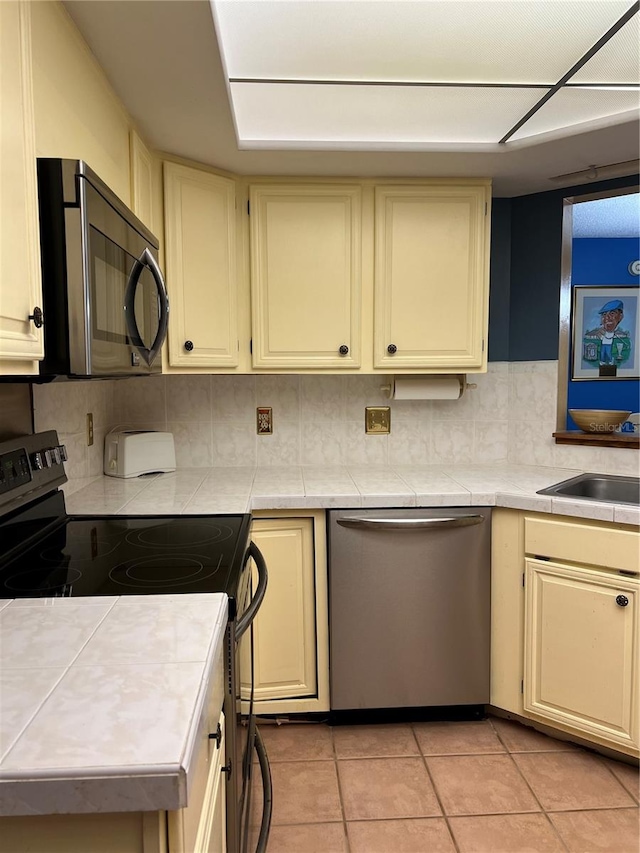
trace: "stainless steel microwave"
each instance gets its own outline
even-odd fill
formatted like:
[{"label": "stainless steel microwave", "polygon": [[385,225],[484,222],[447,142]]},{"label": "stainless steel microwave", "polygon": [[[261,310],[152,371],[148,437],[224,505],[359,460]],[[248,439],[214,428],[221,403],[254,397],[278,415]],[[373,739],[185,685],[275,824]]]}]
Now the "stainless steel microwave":
[{"label": "stainless steel microwave", "polygon": [[159,242],[146,227],[83,161],[45,158],[38,160],[38,193],[43,290],[43,315],[41,319],[44,325],[45,357],[40,366],[41,381],[57,376],[80,377],[112,377],[149,374],[161,371],[161,348],[167,332],[169,304],[165,284],[157,262]]}]

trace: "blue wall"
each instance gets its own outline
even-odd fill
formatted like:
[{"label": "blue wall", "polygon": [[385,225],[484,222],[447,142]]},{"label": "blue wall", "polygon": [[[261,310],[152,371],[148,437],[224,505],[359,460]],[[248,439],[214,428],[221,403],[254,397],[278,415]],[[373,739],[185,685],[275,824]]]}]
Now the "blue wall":
[{"label": "blue wall", "polygon": [[[634,238],[613,238],[586,239],[573,239],[572,254],[572,285],[609,285],[638,286],[638,277],[630,274],[627,268],[630,262],[640,258],[640,242]],[[568,408],[618,409],[636,412],[640,410],[640,383],[636,380],[601,380],[568,381]],[[567,415],[567,427],[572,430],[576,428],[571,419]]]},{"label": "blue wall", "polygon": [[638,185],[639,175],[620,178],[508,199],[493,199],[491,258],[491,293],[489,323],[489,361],[555,360],[558,356],[559,304],[561,276],[563,198]]}]

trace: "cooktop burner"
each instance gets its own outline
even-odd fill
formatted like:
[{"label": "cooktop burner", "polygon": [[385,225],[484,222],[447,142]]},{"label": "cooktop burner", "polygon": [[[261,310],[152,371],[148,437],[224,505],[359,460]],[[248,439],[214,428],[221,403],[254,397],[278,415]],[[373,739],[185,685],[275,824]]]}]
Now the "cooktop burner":
[{"label": "cooktop burner", "polygon": [[249,515],[202,516],[62,517],[52,524],[50,515],[44,514],[48,524],[22,548],[14,548],[0,565],[0,598],[208,592],[226,592],[233,595],[248,543]]}]

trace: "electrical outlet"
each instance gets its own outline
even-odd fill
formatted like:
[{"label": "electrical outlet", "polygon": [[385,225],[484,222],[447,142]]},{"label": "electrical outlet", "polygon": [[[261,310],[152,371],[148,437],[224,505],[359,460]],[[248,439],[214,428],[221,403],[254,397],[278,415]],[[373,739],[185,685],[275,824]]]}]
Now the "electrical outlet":
[{"label": "electrical outlet", "polygon": [[93,413],[87,413],[86,420],[86,429],[87,445],[91,447],[94,443],[94,436]]},{"label": "electrical outlet", "polygon": [[272,407],[257,407],[257,435],[268,435],[273,433],[273,428]]},{"label": "electrical outlet", "polygon": [[386,434],[390,433],[390,407],[365,407],[365,432],[368,434]]}]

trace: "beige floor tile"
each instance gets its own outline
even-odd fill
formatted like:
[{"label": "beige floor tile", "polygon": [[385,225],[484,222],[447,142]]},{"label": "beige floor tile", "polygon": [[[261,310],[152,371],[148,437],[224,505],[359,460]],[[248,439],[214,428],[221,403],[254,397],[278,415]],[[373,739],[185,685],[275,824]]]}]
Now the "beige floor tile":
[{"label": "beige floor tile", "polygon": [[518,722],[492,717],[491,723],[509,752],[567,751],[574,751],[580,748],[574,744],[550,737]]},{"label": "beige floor tile", "polygon": [[565,847],[544,814],[515,814],[513,815],[499,815],[450,818],[450,826],[460,853],[564,853]]},{"label": "beige floor tile", "polygon": [[323,823],[292,826],[273,826],[269,835],[268,848],[268,853],[347,853],[348,849],[343,823]]},{"label": "beige floor tile", "polygon": [[444,818],[428,818],[423,819],[389,820],[382,821],[376,820],[346,823],[351,853],[455,853],[455,848]]},{"label": "beige floor tile", "polygon": [[341,760],[337,762],[343,803],[346,820],[360,820],[411,817],[427,817],[441,814],[432,785],[422,759],[409,757],[394,758]]},{"label": "beige floor tile", "polygon": [[273,796],[273,824],[301,824],[340,821],[342,817],[335,762],[331,761],[277,762],[271,765]]},{"label": "beige floor tile", "polygon": [[553,813],[549,815],[570,853],[623,853],[637,853],[640,848],[640,834],[637,808],[623,809]]},{"label": "beige floor tile", "polygon": [[629,793],[633,796],[636,801],[640,801],[640,775],[638,767],[629,765],[622,762],[608,759],[604,759],[605,763]]},{"label": "beige floor tile", "polygon": [[477,754],[484,753],[503,753],[505,749],[488,721],[479,722],[450,722],[416,723],[413,726],[421,751],[425,755]]},{"label": "beige floor tile", "polygon": [[636,805],[630,795],[607,769],[598,756],[578,751],[574,753],[544,753],[514,754],[513,758],[530,785],[544,809],[556,811],[622,807]]},{"label": "beige floor tile", "polygon": [[258,726],[264,742],[270,762],[289,761],[330,760],[334,759],[331,728],[323,724],[285,723],[281,725],[262,724]]},{"label": "beige floor tile", "polygon": [[337,758],[405,756],[420,755],[411,727],[407,725],[358,725],[356,726],[338,726],[333,728],[334,745]]},{"label": "beige floor tile", "polygon": [[445,812],[450,815],[495,814],[540,811],[538,804],[509,756],[505,755],[428,757],[426,761]]}]

